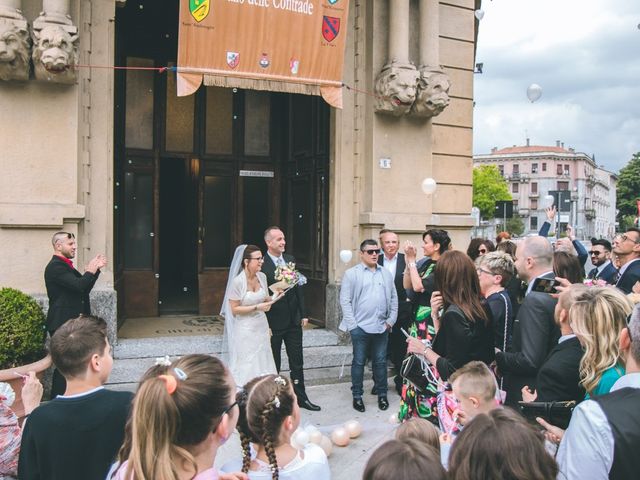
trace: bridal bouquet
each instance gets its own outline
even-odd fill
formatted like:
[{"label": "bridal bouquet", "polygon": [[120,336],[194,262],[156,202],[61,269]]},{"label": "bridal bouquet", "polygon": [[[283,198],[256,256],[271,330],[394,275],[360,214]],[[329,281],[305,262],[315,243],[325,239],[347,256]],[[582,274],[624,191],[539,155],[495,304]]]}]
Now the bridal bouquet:
[{"label": "bridal bouquet", "polygon": [[274,277],[277,282],[268,287],[274,292],[279,291],[284,292],[298,284],[303,285],[306,283],[306,277],[299,272],[295,267],[295,263],[291,262],[283,265],[278,265],[274,273]]},{"label": "bridal bouquet", "polygon": [[274,273],[274,278],[279,282],[283,282],[286,284],[285,289],[294,285],[298,283],[301,279],[301,275],[299,271],[295,267],[295,263],[289,262],[283,265],[278,265]]}]

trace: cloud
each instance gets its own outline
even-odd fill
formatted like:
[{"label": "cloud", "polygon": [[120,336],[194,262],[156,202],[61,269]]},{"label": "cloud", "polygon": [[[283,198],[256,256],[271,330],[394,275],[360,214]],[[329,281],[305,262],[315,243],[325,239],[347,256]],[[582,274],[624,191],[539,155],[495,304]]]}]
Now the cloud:
[{"label": "cloud", "polygon": [[[523,145],[528,135],[532,144],[553,145],[559,140],[581,152],[595,155],[597,163],[612,171],[617,171],[627,163],[633,153],[640,151],[640,33],[637,26],[640,21],[640,3],[636,0],[616,0],[606,3],[595,0],[540,0],[536,1],[514,0],[484,1],[485,16],[480,25],[478,41],[477,61],[484,63],[484,74],[475,76],[474,153],[488,153],[492,147]],[[539,83],[543,89],[542,98],[532,105],[526,98],[526,89],[530,83]]]}]

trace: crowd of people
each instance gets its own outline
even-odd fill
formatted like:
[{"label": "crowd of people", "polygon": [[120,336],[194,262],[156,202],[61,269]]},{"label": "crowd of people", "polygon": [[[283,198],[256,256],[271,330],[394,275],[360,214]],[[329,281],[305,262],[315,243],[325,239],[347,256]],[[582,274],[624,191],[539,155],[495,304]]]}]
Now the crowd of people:
[{"label": "crowd of people", "polygon": [[[396,436],[373,451],[362,476],[366,479],[565,479],[633,478],[640,466],[634,447],[640,444],[640,238],[640,230],[632,228],[610,241],[593,239],[589,253],[593,267],[588,272],[575,239],[553,243],[541,234],[514,241],[504,232],[494,242],[476,240],[466,253],[453,249],[448,232],[434,228],[423,233],[422,259],[410,241],[401,248],[397,233],[384,229],[378,238],[361,241],[359,263],[345,272],[341,288],[342,328],[352,339],[351,389],[354,410],[365,412],[363,383],[367,358],[371,359],[378,409],[388,410],[387,359],[396,370],[394,385],[401,397]],[[85,314],[51,325],[50,353],[65,390],[41,406],[42,387],[31,373],[23,388],[26,417],[19,422],[0,391],[0,475],[16,475],[21,479],[209,480],[214,479],[331,479],[326,452],[314,443],[300,448],[290,441],[300,422],[300,408],[320,409],[309,401],[303,384],[301,341],[304,308],[301,293],[268,292],[278,265],[293,259],[284,255],[284,234],[275,226],[265,232],[266,253],[246,244],[236,251],[222,310],[232,320],[223,359],[198,353],[154,365],[142,376],[135,394],[105,389],[114,362],[104,320]],[[67,276],[84,298],[107,259],[97,256],[84,275]],[[242,448],[219,471],[214,468],[215,455],[234,432],[239,432]],[[76,240],[66,232],[53,237],[54,250],[72,259]],[[279,374],[281,358],[269,355],[284,342],[291,366],[291,379]],[[297,321],[267,317],[280,306]],[[273,272],[263,269],[268,255]],[[250,322],[252,337],[241,332]]]}]

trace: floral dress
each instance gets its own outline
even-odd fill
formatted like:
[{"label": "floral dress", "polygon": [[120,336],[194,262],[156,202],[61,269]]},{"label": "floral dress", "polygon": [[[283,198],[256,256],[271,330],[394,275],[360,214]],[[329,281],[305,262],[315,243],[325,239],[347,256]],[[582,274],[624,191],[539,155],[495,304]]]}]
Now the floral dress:
[{"label": "floral dress", "polygon": [[[415,294],[413,301],[413,320],[408,330],[409,335],[418,338],[433,341],[435,334],[431,313],[430,301],[434,288],[436,261],[428,260],[419,267],[418,271],[425,289],[421,294]],[[411,384],[404,380],[398,417],[401,422],[413,417],[419,417],[427,419],[437,424],[437,399],[438,389],[435,381],[429,383],[426,394],[419,394]],[[437,369],[433,368],[432,371],[438,379]]]}]

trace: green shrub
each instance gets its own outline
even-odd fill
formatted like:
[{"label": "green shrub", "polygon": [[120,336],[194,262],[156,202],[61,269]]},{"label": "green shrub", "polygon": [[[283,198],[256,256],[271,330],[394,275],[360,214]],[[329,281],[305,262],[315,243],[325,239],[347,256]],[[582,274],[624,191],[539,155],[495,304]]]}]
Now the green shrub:
[{"label": "green shrub", "polygon": [[39,360],[45,356],[46,321],[45,316],[41,308],[33,298],[15,289],[3,287],[0,291],[0,369],[12,368]]}]

